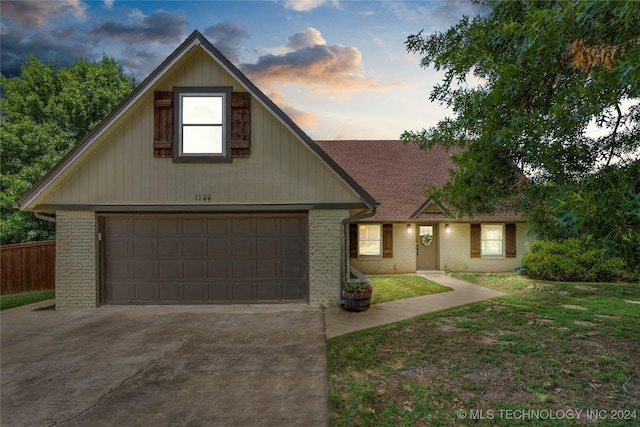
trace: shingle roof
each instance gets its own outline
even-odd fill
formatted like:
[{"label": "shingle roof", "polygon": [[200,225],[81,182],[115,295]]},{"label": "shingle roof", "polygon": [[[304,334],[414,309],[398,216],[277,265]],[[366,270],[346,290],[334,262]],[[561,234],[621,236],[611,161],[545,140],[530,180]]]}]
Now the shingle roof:
[{"label": "shingle roof", "polygon": [[[422,186],[429,185],[439,187],[445,184],[449,177],[449,170],[455,166],[450,157],[450,152],[440,147],[422,150],[415,144],[405,144],[398,140],[342,140],[340,141],[315,141],[319,146],[330,156],[368,193],[372,196],[379,205],[375,215],[368,221],[407,221],[413,218],[417,220],[451,220],[440,214],[431,212],[419,213],[418,211],[428,201]],[[521,221],[520,215],[513,213],[504,213],[495,215],[483,215],[473,219],[480,221]]]}]

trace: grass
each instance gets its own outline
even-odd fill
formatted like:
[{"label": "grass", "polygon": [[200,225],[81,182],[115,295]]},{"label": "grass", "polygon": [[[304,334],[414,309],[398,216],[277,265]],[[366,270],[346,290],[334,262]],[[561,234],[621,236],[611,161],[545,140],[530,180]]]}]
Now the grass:
[{"label": "grass", "polygon": [[429,280],[421,276],[411,275],[386,275],[384,276],[370,276],[373,288],[372,304],[382,303],[397,300],[451,291],[452,289]]},{"label": "grass", "polygon": [[640,284],[582,283],[548,283],[530,280],[519,275],[459,275],[458,277],[507,293],[504,297],[441,311],[398,323],[334,338],[328,341],[329,361],[331,425],[336,426],[392,425],[397,426],[444,426],[457,425],[506,426],[510,425],[557,426],[586,425],[625,426],[640,422],[640,305],[626,301],[640,301]]},{"label": "grass", "polygon": [[55,298],[55,290],[45,290],[43,291],[39,291],[23,293],[17,294],[5,295],[0,296],[0,310],[3,310],[17,307],[29,304]]}]

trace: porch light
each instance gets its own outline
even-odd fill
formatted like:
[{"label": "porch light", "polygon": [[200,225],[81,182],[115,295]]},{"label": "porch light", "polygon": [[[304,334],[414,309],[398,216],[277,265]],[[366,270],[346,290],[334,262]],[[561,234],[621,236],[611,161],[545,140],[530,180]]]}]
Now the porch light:
[{"label": "porch light", "polygon": [[408,234],[412,234],[413,231],[412,226],[411,224],[407,224],[407,232]]},{"label": "porch light", "polygon": [[446,234],[450,234],[451,232],[451,230],[449,224],[445,224],[445,232]]}]

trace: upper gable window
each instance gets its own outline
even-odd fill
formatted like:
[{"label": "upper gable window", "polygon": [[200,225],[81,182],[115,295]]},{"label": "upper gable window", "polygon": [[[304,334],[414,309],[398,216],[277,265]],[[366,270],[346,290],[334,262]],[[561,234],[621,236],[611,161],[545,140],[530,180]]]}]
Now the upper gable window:
[{"label": "upper gable window", "polygon": [[174,89],[174,103],[178,108],[174,108],[175,128],[175,135],[174,140],[178,142],[177,147],[174,151],[174,162],[231,162],[231,156],[229,143],[231,107],[231,87],[198,88],[178,87]]}]

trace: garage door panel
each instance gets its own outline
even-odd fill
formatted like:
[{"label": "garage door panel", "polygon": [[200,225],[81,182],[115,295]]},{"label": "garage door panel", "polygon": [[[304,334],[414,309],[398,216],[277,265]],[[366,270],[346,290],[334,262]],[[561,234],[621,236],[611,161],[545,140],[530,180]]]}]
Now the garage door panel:
[{"label": "garage door panel", "polygon": [[175,216],[105,217],[105,279],[106,303],[209,303],[304,302],[308,297],[307,215],[265,215],[213,216]]},{"label": "garage door panel", "polygon": [[164,238],[158,241],[158,258],[164,258],[175,259],[182,256],[182,240],[175,238]]},{"label": "garage door panel", "polygon": [[204,261],[187,261],[183,263],[183,277],[187,279],[205,279],[208,277],[207,270],[207,263]]},{"label": "garage door panel", "polygon": [[134,283],[134,291],[133,300],[140,302],[153,302],[159,300],[159,292],[158,294],[159,285],[150,283]]},{"label": "garage door panel", "polygon": [[110,289],[110,298],[115,302],[128,302],[133,301],[133,284],[128,283],[124,282],[124,283],[117,285],[112,286]]},{"label": "garage door panel", "polygon": [[181,233],[181,221],[176,218],[161,218],[157,220],[158,226],[158,233],[162,235],[177,235]]},{"label": "garage door panel", "polygon": [[252,301],[256,299],[254,293],[254,289],[255,285],[252,283],[232,283],[232,299],[235,301]]},{"label": "garage door panel", "polygon": [[223,238],[217,239],[209,239],[207,243],[208,247],[207,255],[211,257],[225,257],[230,254],[231,242],[228,240]]},{"label": "garage door panel", "polygon": [[241,234],[253,234],[254,230],[254,226],[255,220],[251,218],[244,218],[240,219],[232,219],[231,222],[232,228],[231,232],[236,235]]},{"label": "garage door panel", "polygon": [[205,230],[206,223],[204,219],[196,218],[194,219],[183,219],[182,224],[182,232],[185,234],[196,234],[200,235],[204,234]]},{"label": "garage door panel", "polygon": [[286,260],[282,262],[282,277],[287,278],[299,278],[304,277],[305,273],[304,264],[302,261],[290,260]]},{"label": "garage door panel", "polygon": [[256,224],[257,234],[276,234],[278,231],[278,227],[279,219],[275,218],[260,218],[256,220]]},{"label": "garage door panel", "polygon": [[280,232],[284,234],[301,234],[305,232],[305,222],[301,221],[297,218],[282,218],[281,221],[281,228]]},{"label": "garage door panel", "polygon": [[153,240],[144,240],[138,239],[133,241],[133,251],[132,256],[138,258],[153,258],[157,257],[157,241]]},{"label": "garage door panel", "polygon": [[110,218],[105,228],[105,232],[109,235],[115,235],[119,234],[123,235],[127,235],[132,233],[132,228],[129,227],[132,223],[131,219],[121,218]]},{"label": "garage door panel", "polygon": [[181,292],[182,284],[176,283],[163,283],[159,288],[159,300],[163,302],[176,302],[180,301],[184,299]]},{"label": "garage door panel", "polygon": [[208,272],[210,278],[219,278],[226,279],[232,277],[232,262],[217,261],[213,261],[208,263]]},{"label": "garage door panel", "polygon": [[277,282],[269,282],[265,283],[257,283],[257,299],[261,301],[277,301],[281,299],[280,292],[281,285]]},{"label": "garage door panel", "polygon": [[280,255],[279,244],[279,239],[275,238],[267,238],[256,241],[256,256],[260,258],[269,258]]},{"label": "garage door panel", "polygon": [[225,235],[229,234],[231,229],[230,220],[226,218],[219,218],[215,219],[209,219],[207,222],[207,230],[209,235],[219,235],[217,234]]},{"label": "garage door panel", "polygon": [[254,270],[254,262],[250,261],[234,261],[232,268],[232,276],[234,279],[241,278],[251,278],[255,277]]},{"label": "garage door panel", "polygon": [[176,281],[182,277],[182,264],[178,262],[172,261],[163,261],[159,263],[159,280],[164,281]]},{"label": "garage door panel", "polygon": [[210,301],[219,302],[228,302],[232,300],[231,284],[227,282],[225,283],[209,283],[208,285],[209,297]]},{"label": "garage door panel", "polygon": [[183,242],[183,249],[182,256],[185,258],[205,258],[207,255],[207,240],[192,240],[190,239]]},{"label": "garage door panel", "polygon": [[300,255],[298,254],[304,253],[303,241],[298,239],[299,240],[289,239],[285,239],[281,241],[282,249],[282,255],[286,257],[295,257]]},{"label": "garage door panel", "polygon": [[199,301],[208,300],[208,283],[185,283],[183,287],[184,293],[184,301]]},{"label": "garage door panel", "polygon": [[133,235],[150,235],[155,234],[155,227],[156,221],[150,221],[147,219],[142,218],[138,218],[133,220]]},{"label": "garage door panel", "polygon": [[113,241],[107,248],[106,254],[109,259],[115,258],[126,257],[131,257],[133,254],[133,240],[122,239]]},{"label": "garage door panel", "polygon": [[252,257],[254,254],[254,250],[253,250],[255,242],[254,240],[246,238],[240,238],[232,241],[232,255],[235,257]]},{"label": "garage door panel", "polygon": [[151,261],[137,261],[133,264],[134,268],[134,279],[139,280],[150,280],[157,279],[157,262]]},{"label": "garage door panel", "polygon": [[287,280],[282,285],[282,299],[289,300],[298,300],[303,298],[304,280]]},{"label": "garage door panel", "polygon": [[277,261],[257,261],[256,264],[256,276],[260,278],[267,279],[275,279],[281,276],[280,267],[281,262]]},{"label": "garage door panel", "polygon": [[106,277],[112,279],[123,279],[125,280],[133,278],[133,263],[128,261],[111,260],[107,264],[107,272]]}]

